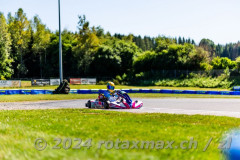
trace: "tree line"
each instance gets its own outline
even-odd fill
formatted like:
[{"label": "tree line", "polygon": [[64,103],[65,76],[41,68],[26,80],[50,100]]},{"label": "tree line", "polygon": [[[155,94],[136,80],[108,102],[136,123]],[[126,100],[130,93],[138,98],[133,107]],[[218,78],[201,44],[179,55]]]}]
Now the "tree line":
[{"label": "tree line", "polygon": [[[232,43],[224,45],[215,45],[210,39],[204,39],[197,45],[193,39],[181,37],[172,38],[163,36],[153,37],[146,36],[142,37],[131,34],[127,35],[117,34],[112,35],[99,26],[91,26],[85,15],[79,16],[78,27],[78,32],[73,32],[63,29],[62,36],[63,62],[63,71],[65,77],[110,77],[114,78],[117,76],[127,79],[133,79],[138,74],[142,72],[158,71],[163,69],[168,70],[204,70],[232,68],[236,68],[238,65],[240,50],[239,42],[234,44]],[[58,31],[50,31],[37,15],[29,20],[25,12],[20,8],[13,16],[10,12],[6,18],[3,13],[0,13],[0,73],[1,79],[20,78],[31,78],[36,77],[41,78],[58,77],[59,74],[58,65],[59,40]]]}]

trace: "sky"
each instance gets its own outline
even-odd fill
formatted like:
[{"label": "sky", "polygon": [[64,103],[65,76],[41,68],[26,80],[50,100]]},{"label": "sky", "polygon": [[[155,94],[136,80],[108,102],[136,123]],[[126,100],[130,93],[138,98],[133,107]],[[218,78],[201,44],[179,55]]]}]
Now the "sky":
[{"label": "sky", "polygon": [[[224,44],[232,42],[238,42],[240,39],[240,0],[61,0],[61,19],[62,29],[67,29],[74,32],[77,30],[78,15],[85,15],[91,26],[101,26],[106,31],[108,31],[112,34],[116,33],[127,34],[131,33],[135,35],[147,36],[151,36],[155,37],[161,35],[172,37],[184,36],[186,38],[192,38],[198,43],[203,38],[207,38],[212,40],[217,44]],[[0,12],[3,12],[5,16],[10,12],[14,15],[18,8],[22,8],[29,19],[36,15],[38,15],[46,26],[53,31],[58,30],[58,0],[0,0]]]}]

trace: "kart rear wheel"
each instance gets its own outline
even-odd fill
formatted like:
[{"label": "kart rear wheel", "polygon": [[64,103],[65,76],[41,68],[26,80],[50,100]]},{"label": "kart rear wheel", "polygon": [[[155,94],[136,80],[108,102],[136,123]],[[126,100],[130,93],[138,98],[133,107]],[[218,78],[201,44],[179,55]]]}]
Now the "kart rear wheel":
[{"label": "kart rear wheel", "polygon": [[90,100],[86,103],[86,107],[91,108],[91,104]]}]

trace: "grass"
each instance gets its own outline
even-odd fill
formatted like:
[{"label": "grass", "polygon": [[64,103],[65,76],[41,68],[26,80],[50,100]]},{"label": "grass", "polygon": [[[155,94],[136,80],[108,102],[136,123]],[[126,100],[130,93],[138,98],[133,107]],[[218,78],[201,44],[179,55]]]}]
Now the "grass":
[{"label": "grass", "polygon": [[[95,94],[84,94],[80,95],[74,94],[71,94],[67,95],[1,95],[0,102],[10,102],[31,101],[52,100],[60,100],[79,99],[94,99],[98,96]],[[212,95],[203,95],[173,94],[145,94],[139,93],[141,94],[131,94],[129,95],[133,98],[240,98],[240,97],[236,96],[232,96]],[[135,86],[117,85],[116,88],[119,89],[123,89],[140,88],[145,89],[143,88],[158,89],[170,89],[189,90],[210,90],[227,91],[227,89],[211,89],[207,88],[187,87],[171,87],[151,86]],[[32,88],[30,81],[22,81],[22,87],[18,89],[54,89],[58,87],[56,86],[33,86]],[[107,85],[70,85],[71,89],[105,89]],[[6,89],[14,89],[12,88],[3,88]]]},{"label": "grass", "polygon": [[[188,90],[211,90],[226,91],[230,89],[214,88],[208,88],[190,87],[171,87],[153,86],[134,86],[120,85],[116,85],[116,88],[119,89],[126,89],[139,88],[145,89],[143,88],[155,89],[171,89]],[[22,81],[22,86],[17,88],[18,89],[55,89],[58,87],[56,86],[31,86],[31,82],[29,81]],[[73,89],[106,89],[106,85],[70,85],[70,88]],[[0,88],[1,89],[13,89],[17,87],[8,87],[6,88]]]},{"label": "grass", "polygon": [[[98,95],[96,94],[71,94],[67,95],[1,95],[0,98],[0,102],[14,102],[33,101],[52,100],[62,100],[81,99],[96,99]],[[202,95],[184,94],[147,94],[139,93],[135,93],[133,94],[129,94],[131,98],[135,99],[140,98],[235,98],[240,98],[240,96],[236,96],[218,95]]]},{"label": "grass", "polygon": [[[0,111],[0,148],[0,159],[77,159],[102,159],[106,160],[119,159],[147,159],[151,160],[158,159],[203,159],[207,160],[220,159],[221,155],[220,150],[217,148],[220,142],[223,133],[230,129],[240,127],[240,119],[234,118],[196,115],[192,116],[184,115],[162,114],[140,114],[100,111],[83,109],[60,109],[58,110],[36,110]],[[109,150],[105,149],[104,145],[98,150],[98,142],[102,140],[109,141],[116,141],[118,138],[121,141],[156,141],[160,140],[167,141],[175,141],[173,147],[178,146],[182,140],[189,140],[192,136],[198,143],[197,149],[157,149],[132,149],[118,150],[114,148]],[[68,138],[72,139],[77,138],[81,138],[84,142],[88,139],[92,138],[91,148],[87,150],[84,146],[80,149],[63,149],[63,141],[60,144],[61,149],[51,149],[56,143],[53,138],[59,138],[63,139]],[[42,151],[37,151],[34,147],[34,143],[37,138],[43,138],[47,141],[48,145],[46,149]],[[203,148],[211,137],[214,139],[207,150],[203,153]],[[72,145],[77,145],[74,140]]]}]

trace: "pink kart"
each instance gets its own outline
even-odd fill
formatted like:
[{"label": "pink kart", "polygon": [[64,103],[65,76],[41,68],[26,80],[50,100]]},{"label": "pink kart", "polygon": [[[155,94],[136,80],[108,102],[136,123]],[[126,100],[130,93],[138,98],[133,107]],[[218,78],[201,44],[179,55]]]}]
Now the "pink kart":
[{"label": "pink kart", "polygon": [[119,98],[119,99],[113,102],[108,101],[106,97],[102,94],[99,94],[98,99],[94,100],[90,100],[86,103],[86,107],[90,108],[101,109],[139,109],[143,106],[143,102],[142,101],[138,101],[138,100],[132,102],[132,107],[129,106],[123,98]]}]

